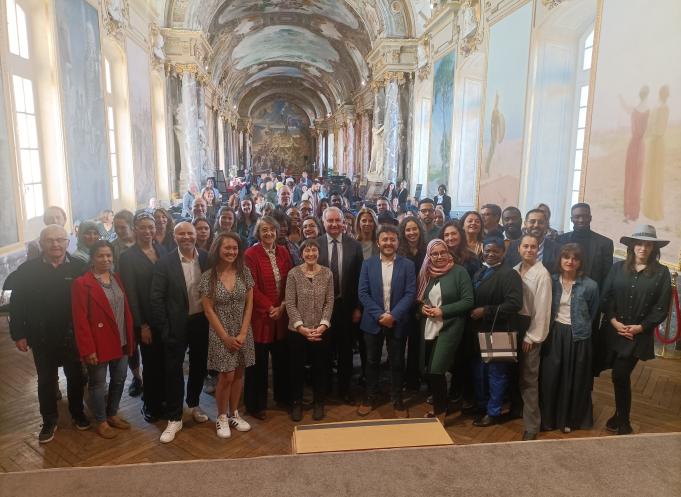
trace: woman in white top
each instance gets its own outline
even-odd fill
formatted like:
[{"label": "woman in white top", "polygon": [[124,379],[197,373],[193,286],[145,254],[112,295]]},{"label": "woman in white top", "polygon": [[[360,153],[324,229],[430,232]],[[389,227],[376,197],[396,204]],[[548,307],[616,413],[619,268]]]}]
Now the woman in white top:
[{"label": "woman in white top", "polygon": [[447,387],[445,374],[453,363],[457,349],[464,333],[466,314],[473,306],[474,300],[472,284],[467,272],[462,266],[456,264],[446,244],[440,239],[434,239],[428,245],[425,258],[418,277],[417,305],[419,313],[422,317],[423,338],[426,346],[421,348],[423,360],[433,398],[433,410],[425,415],[429,417],[438,417],[443,423],[447,410]]},{"label": "woman in white top", "polygon": [[543,430],[561,429],[565,433],[578,429],[590,429],[593,425],[591,390],[593,381],[592,372],[592,353],[591,336],[592,324],[599,307],[598,285],[594,281],[582,275],[583,255],[580,246],[576,244],[566,244],[561,249],[559,260],[560,272],[552,276],[552,330],[542,349],[542,360],[540,372],[540,405]]},{"label": "woman in white top", "polygon": [[523,286],[523,306],[519,314],[526,317],[527,328],[518,338],[522,345],[519,349],[518,384],[523,403],[523,417],[524,429],[523,440],[534,440],[540,429],[541,419],[539,405],[539,389],[538,385],[541,347],[549,332],[552,295],[552,286],[550,274],[542,263],[538,263],[537,259],[540,241],[535,236],[527,234],[522,237],[518,249],[522,261],[513,268],[521,275]]}]

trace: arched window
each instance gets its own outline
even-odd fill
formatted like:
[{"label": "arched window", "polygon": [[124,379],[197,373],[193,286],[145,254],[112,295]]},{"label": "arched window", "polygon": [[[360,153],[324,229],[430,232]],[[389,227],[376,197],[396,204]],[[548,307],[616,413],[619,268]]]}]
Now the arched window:
[{"label": "arched window", "polygon": [[590,88],[589,87],[594,37],[594,31],[592,27],[580,41],[580,54],[581,60],[578,67],[582,69],[577,71],[576,84],[576,89],[577,93],[575,101],[577,107],[575,127],[576,131],[575,135],[574,154],[571,188],[569,197],[570,205],[565,209],[568,213],[571,205],[579,202],[580,189],[583,167],[582,163],[584,148],[586,123],[587,119],[587,107]]},{"label": "arched window", "polygon": [[17,154],[23,197],[24,210],[26,219],[31,219],[42,215],[44,206],[43,178],[41,160],[40,142],[38,134],[38,126],[36,94],[32,78],[31,57],[28,31],[29,27],[25,13],[21,6],[14,0],[7,0],[8,37],[11,62],[11,75],[14,117],[14,126]]}]

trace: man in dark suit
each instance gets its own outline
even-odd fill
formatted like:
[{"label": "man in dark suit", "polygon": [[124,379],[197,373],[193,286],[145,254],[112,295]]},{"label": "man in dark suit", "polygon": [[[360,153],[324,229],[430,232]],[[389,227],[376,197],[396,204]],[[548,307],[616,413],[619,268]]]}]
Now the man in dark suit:
[{"label": "man in dark suit", "polygon": [[10,333],[19,351],[26,352],[31,348],[38,378],[38,399],[43,425],[38,437],[39,443],[48,443],[53,439],[57,426],[58,417],[57,400],[58,368],[62,366],[66,376],[69,410],[76,427],[81,430],[89,429],[90,423],[83,413],[83,392],[85,380],[73,332],[71,305],[71,288],[73,281],[85,271],[85,264],[69,256],[67,250],[69,239],[63,227],[53,224],[42,229],[40,236],[41,255],[22,264],[13,275],[13,291],[10,303]]},{"label": "man in dark suit", "polygon": [[391,399],[396,417],[403,418],[408,417],[408,413],[402,401],[402,392],[404,361],[404,350],[410,311],[414,302],[416,290],[415,272],[413,262],[396,254],[399,243],[399,232],[394,226],[384,225],[378,231],[378,243],[380,254],[372,256],[363,263],[360,276],[358,292],[363,311],[360,327],[364,333],[367,355],[366,375],[367,379],[367,396],[358,409],[359,416],[366,416],[374,408],[379,388],[379,372],[383,343],[386,341],[391,372]]},{"label": "man in dark suit", "polygon": [[[548,220],[545,213],[541,210],[537,209],[532,209],[526,213],[524,227],[526,233],[536,237],[540,241],[538,259],[542,263],[550,273],[555,272],[560,250],[559,244],[545,237],[548,229]],[[512,241],[506,251],[506,255],[504,259],[504,265],[511,267],[515,267],[521,260],[518,248],[520,244],[521,239]]]},{"label": "man in dark suit", "polygon": [[188,347],[189,349],[189,370],[186,401],[196,422],[205,422],[209,418],[199,407],[199,399],[207,369],[208,324],[202,309],[198,287],[202,272],[207,269],[207,252],[196,249],[196,231],[190,222],[182,222],[175,225],[174,234],[178,248],[160,258],[154,268],[151,290],[151,301],[152,323],[161,333],[164,346],[167,427],[159,440],[164,443],[171,442],[182,428],[184,385],[183,362]]},{"label": "man in dark suit", "polygon": [[574,230],[570,232],[560,235],[557,239],[558,244],[576,243],[582,248],[584,260],[582,267],[584,274],[598,283],[599,289],[603,289],[603,284],[613,264],[614,245],[612,240],[591,230],[590,225],[592,218],[589,204],[579,203],[572,206],[571,211],[571,219]]},{"label": "man in dark suit", "polygon": [[355,336],[353,323],[359,323],[361,313],[357,290],[360,272],[363,259],[363,253],[360,243],[343,233],[344,215],[338,207],[329,207],[324,212],[323,221],[326,234],[318,238],[320,246],[319,264],[328,267],[332,272],[334,280],[334,306],[330,329],[326,332],[331,334],[332,345],[338,357],[338,396],[347,403],[353,403],[350,390],[353,362],[353,347]]}]

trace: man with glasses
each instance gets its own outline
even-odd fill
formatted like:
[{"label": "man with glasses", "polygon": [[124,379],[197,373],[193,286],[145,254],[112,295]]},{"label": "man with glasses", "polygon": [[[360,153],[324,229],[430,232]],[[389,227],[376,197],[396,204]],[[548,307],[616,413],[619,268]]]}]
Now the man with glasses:
[{"label": "man with glasses", "polygon": [[312,203],[308,200],[303,200],[299,202],[299,204],[298,208],[300,212],[301,219],[305,219],[306,217],[313,216],[313,211],[314,212]]},{"label": "man with glasses", "polygon": [[424,198],[419,201],[418,205],[419,217],[425,227],[426,238],[428,242],[437,237],[439,233],[440,228],[436,226],[434,222],[435,218],[435,205],[432,199],[428,198]]},{"label": "man with glasses", "polygon": [[17,269],[10,307],[10,332],[18,350],[26,353],[31,347],[38,378],[38,398],[43,425],[38,437],[39,443],[48,443],[53,439],[58,423],[57,395],[58,367],[62,366],[66,377],[69,409],[74,424],[78,430],[87,430],[91,426],[83,411],[83,393],[85,380],[73,332],[71,305],[71,285],[86,269],[85,263],[72,258],[67,253],[69,239],[63,227],[53,224],[44,228],[40,235],[41,256],[26,262]]}]

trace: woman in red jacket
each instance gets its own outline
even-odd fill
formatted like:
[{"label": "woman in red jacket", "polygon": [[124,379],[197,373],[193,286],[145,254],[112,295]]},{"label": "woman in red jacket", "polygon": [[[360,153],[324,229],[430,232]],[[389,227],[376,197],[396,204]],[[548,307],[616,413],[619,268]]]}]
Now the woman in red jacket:
[{"label": "woman in red jacket", "polygon": [[254,282],[253,295],[252,327],[255,345],[255,365],[246,369],[244,397],[246,408],[249,414],[258,419],[264,419],[267,405],[267,393],[269,356],[272,355],[273,397],[277,404],[288,405],[289,401],[288,360],[286,341],[288,324],[284,298],[287,275],[292,266],[291,256],[285,246],[277,245],[276,241],[279,235],[279,225],[273,217],[263,216],[256,225],[254,235],[260,242],[245,251],[245,261],[252,274]]},{"label": "woman in red jacket", "polygon": [[[87,366],[89,375],[89,406],[98,424],[97,433],[104,438],[114,438],[117,432],[112,428],[128,429],[131,425],[117,413],[127,373],[128,357],[132,355],[134,348],[133,321],[121,280],[112,273],[113,251],[110,242],[99,240],[91,247],[90,271],[76,279],[72,287],[72,304],[74,331],[81,358]],[[109,370],[110,380],[107,393],[106,375]]]}]

